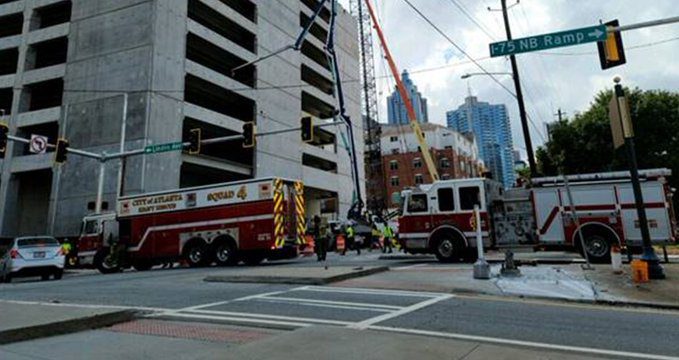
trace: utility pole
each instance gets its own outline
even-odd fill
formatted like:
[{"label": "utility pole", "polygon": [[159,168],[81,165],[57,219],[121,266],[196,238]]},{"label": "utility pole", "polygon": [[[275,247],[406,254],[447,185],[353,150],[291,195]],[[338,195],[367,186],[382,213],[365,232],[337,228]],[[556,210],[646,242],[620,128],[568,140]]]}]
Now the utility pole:
[{"label": "utility pole", "polygon": [[[510,55],[510,59],[512,68],[513,80],[514,80],[517,102],[518,100],[519,111],[525,144],[531,175],[531,177],[537,177],[537,169],[531,140],[529,130],[527,118],[520,81],[520,79],[515,55]],[[507,39],[508,40],[512,40],[512,38],[507,9],[506,0],[501,0],[502,9]]]}]

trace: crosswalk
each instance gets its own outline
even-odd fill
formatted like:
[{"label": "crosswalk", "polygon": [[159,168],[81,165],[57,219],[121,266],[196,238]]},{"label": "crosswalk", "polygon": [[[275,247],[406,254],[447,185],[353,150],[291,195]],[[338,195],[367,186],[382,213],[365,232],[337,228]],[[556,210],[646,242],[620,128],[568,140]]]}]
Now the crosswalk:
[{"label": "crosswalk", "polygon": [[290,328],[296,328],[317,325],[345,326],[352,328],[362,329],[423,308],[444,300],[452,298],[450,294],[338,287],[303,286],[287,290],[257,294],[235,299],[192,306],[179,309],[156,312],[148,316],[173,319],[191,319],[199,321],[208,321],[243,324],[276,326]]}]

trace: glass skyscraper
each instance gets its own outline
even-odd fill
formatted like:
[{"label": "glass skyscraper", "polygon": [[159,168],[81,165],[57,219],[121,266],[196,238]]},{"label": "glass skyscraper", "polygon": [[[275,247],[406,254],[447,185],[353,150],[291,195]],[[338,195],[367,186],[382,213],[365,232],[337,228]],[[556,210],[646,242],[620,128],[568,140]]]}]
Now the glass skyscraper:
[{"label": "glass skyscraper", "polygon": [[493,105],[486,102],[479,102],[476,97],[470,96],[465,99],[465,104],[461,105],[458,109],[447,112],[447,126],[461,133],[473,133],[478,145],[479,153],[487,168],[492,174],[493,178],[502,182],[506,188],[513,187],[515,180],[512,135],[507,110],[504,104]]},{"label": "glass skyscraper", "polygon": [[[402,80],[407,91],[414,108],[415,113],[419,123],[428,123],[427,99],[423,98],[421,94],[410,78],[407,70],[404,70],[402,74]],[[391,96],[387,97],[388,115],[388,123],[392,125],[405,124],[409,123],[406,107],[397,89],[395,89]]]}]

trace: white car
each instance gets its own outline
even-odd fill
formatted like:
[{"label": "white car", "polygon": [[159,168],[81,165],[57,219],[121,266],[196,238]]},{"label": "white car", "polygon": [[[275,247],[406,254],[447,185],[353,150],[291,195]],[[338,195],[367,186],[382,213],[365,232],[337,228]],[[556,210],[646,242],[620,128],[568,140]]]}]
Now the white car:
[{"label": "white car", "polygon": [[4,257],[6,264],[4,265],[10,269],[2,276],[5,282],[10,282],[13,277],[33,276],[41,276],[43,280],[47,280],[52,276],[57,280],[62,278],[65,264],[65,256],[62,247],[55,238],[48,236],[29,236],[25,237],[17,237],[8,241],[9,245],[7,253]]}]

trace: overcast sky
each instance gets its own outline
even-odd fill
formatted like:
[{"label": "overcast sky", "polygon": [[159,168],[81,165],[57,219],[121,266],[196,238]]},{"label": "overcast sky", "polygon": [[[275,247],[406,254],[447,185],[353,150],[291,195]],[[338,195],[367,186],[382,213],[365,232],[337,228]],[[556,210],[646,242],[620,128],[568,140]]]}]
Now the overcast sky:
[{"label": "overcast sky", "polygon": [[[613,75],[620,74],[625,85],[649,89],[679,90],[679,23],[624,32],[623,37],[627,58],[627,65],[603,71],[600,67],[595,43],[517,55],[527,111],[536,126],[530,126],[534,147],[544,142],[545,135],[544,123],[555,120],[554,114],[559,107],[569,116],[586,110],[597,92],[612,85]],[[468,80],[459,79],[462,74],[481,71],[446,40],[421,19],[403,0],[374,0],[389,45],[399,69],[408,69],[419,89],[428,100],[430,122],[445,124],[445,112],[462,105],[469,88],[482,101],[507,104],[509,111],[515,146],[525,155],[516,101],[509,93],[487,76],[475,76]],[[679,16],[679,0],[640,1],[636,0],[522,0],[508,11],[514,38],[595,25],[601,20],[619,19],[622,25],[670,17]],[[512,70],[508,58],[489,58],[488,43],[506,38],[500,11],[487,11],[488,6],[499,8],[500,0],[409,0],[417,7],[466,52],[490,72],[508,72]],[[387,79],[376,36],[374,36],[378,93],[380,104],[380,122],[386,122],[386,98],[392,91],[394,81]],[[499,75],[498,79],[514,93],[514,87],[510,77]],[[480,26],[474,24],[454,3],[465,9]],[[670,39],[675,40],[653,45],[651,43]],[[631,48],[647,44],[651,46]]]}]

